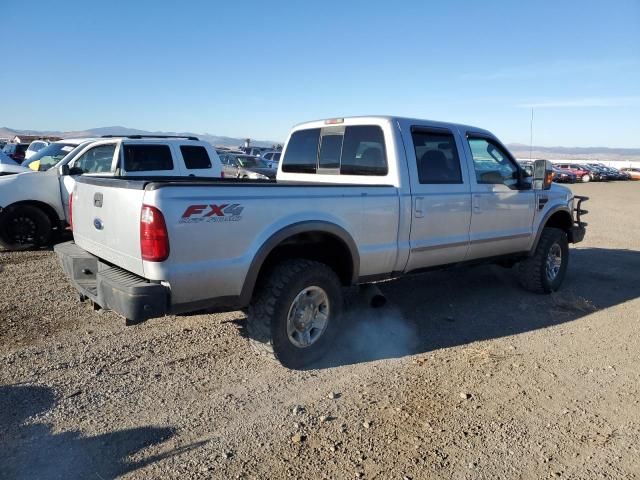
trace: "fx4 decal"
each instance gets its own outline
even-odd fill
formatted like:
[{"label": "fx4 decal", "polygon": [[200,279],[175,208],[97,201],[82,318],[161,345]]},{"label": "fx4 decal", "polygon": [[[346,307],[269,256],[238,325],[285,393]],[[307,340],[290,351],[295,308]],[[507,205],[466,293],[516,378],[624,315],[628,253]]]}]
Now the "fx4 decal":
[{"label": "fx4 decal", "polygon": [[188,206],[180,218],[179,223],[225,222],[232,221],[240,221],[242,218],[242,213],[245,207],[240,204],[201,204],[197,205],[192,205]]}]

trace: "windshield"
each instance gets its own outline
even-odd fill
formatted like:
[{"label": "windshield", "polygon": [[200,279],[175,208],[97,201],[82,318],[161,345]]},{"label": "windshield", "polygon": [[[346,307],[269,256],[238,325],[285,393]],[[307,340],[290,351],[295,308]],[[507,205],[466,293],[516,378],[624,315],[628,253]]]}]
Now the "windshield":
[{"label": "windshield", "polygon": [[243,168],[266,168],[267,166],[265,162],[259,159],[251,157],[237,157],[238,161]]},{"label": "windshield", "polygon": [[23,166],[28,166],[37,161],[37,168],[32,168],[33,170],[42,171],[46,171],[55,165],[69,153],[76,148],[76,144],[62,143],[53,143],[42,149],[30,158],[27,162],[23,163]]}]

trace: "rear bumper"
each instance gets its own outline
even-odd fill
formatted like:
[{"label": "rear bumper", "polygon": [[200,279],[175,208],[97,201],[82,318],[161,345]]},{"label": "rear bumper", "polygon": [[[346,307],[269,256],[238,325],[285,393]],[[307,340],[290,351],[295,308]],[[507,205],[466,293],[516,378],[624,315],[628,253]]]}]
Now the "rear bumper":
[{"label": "rear bumper", "polygon": [[54,249],[59,258],[63,269],[73,285],[80,294],[87,297],[104,309],[111,310],[121,315],[130,321],[137,322],[164,315],[169,311],[170,297],[170,292],[169,288],[158,283],[152,283],[145,279],[120,268],[102,263],[99,259],[81,248],[72,241],[56,245]]}]

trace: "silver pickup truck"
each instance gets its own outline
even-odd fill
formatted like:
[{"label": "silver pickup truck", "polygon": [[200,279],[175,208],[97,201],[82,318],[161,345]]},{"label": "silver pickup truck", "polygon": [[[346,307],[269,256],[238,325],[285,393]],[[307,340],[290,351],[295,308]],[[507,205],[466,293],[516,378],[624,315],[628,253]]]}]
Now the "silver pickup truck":
[{"label": "silver pickup truck", "polygon": [[291,368],[304,366],[320,357],[329,347],[338,327],[343,306],[343,287],[391,279],[403,275],[466,262],[493,262],[517,267],[523,287],[536,292],[553,292],[561,286],[568,263],[568,244],[582,241],[586,224],[580,221],[582,197],[575,197],[570,190],[552,183],[552,165],[538,160],[533,177],[525,173],[498,139],[486,130],[468,126],[413,119],[377,116],[314,121],[295,126],[287,140],[275,182],[190,179],[80,177],[71,199],[74,241],[55,247],[65,271],[81,295],[102,308],[114,310],[132,323],[167,314],[186,312],[214,306],[235,309],[248,308],[248,330],[253,343]]}]

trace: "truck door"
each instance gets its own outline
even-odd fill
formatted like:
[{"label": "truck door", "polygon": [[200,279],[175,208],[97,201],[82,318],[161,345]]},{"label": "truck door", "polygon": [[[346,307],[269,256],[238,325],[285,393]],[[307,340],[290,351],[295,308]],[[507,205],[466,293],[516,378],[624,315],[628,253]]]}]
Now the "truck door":
[{"label": "truck door", "polygon": [[412,139],[405,139],[410,177],[412,204],[412,215],[410,239],[410,252],[406,272],[432,266],[454,263],[464,260],[469,244],[469,230],[471,213],[471,200],[469,178],[466,162],[461,162],[460,154],[461,150],[460,139],[450,129],[413,126],[410,133]]},{"label": "truck door", "polygon": [[481,133],[467,132],[465,150],[470,161],[472,198],[472,211],[468,260],[524,251],[528,249],[531,240],[534,211],[534,192],[529,184],[521,184],[519,179],[520,171],[515,161],[504,147],[494,138]]},{"label": "truck door", "polygon": [[118,144],[113,141],[103,141],[90,144],[93,145],[81,153],[69,163],[70,174],[62,176],[61,197],[66,219],[69,218],[68,206],[69,196],[75,187],[77,175],[97,175],[104,176],[113,175],[113,171],[114,163],[117,158]]}]

